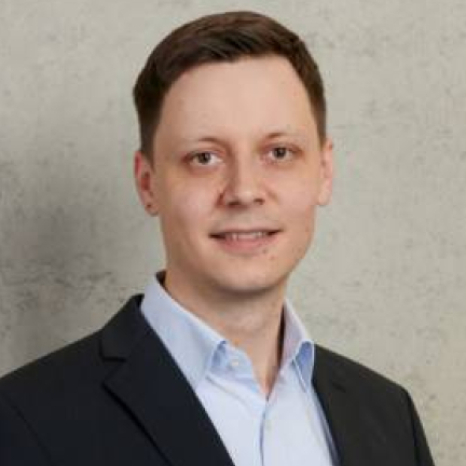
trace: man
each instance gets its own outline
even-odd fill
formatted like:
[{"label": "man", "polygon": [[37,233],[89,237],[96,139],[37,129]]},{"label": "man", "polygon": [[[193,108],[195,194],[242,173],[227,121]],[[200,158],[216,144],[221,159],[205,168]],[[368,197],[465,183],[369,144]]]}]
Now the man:
[{"label": "man", "polygon": [[329,201],[332,183],[332,144],[326,133],[324,91],[318,68],[299,37],[269,18],[254,13],[238,12],[203,17],[174,31],[156,47],[139,76],[134,92],[141,130],[141,146],[134,159],[136,186],[145,211],[160,218],[166,256],[166,269],[152,278],[144,296],[134,296],[102,330],[7,376],[0,383],[0,465],[231,465],[246,466],[311,465],[426,466],[433,465],[420,422],[406,390],[365,368],[312,343],[285,295],[289,275],[304,255],[312,239],[316,209]]}]

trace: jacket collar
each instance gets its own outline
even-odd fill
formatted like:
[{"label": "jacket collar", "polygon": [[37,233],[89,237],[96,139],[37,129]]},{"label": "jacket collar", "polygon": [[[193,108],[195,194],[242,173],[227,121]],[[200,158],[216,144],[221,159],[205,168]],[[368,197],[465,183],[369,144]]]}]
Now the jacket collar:
[{"label": "jacket collar", "polygon": [[186,466],[194,464],[201,464],[207,466],[233,466],[231,459],[212,423],[189,384],[156,334],[151,330],[141,313],[139,307],[142,296],[135,296],[129,300],[123,308],[104,328],[101,335],[101,351],[104,359],[120,360],[120,364],[110,374],[104,382],[105,386],[135,417],[143,429],[166,459],[174,466]]},{"label": "jacket collar", "polygon": [[[375,394],[372,390],[368,390],[367,397],[364,393],[364,382],[360,368],[353,371],[348,371],[349,365],[356,367],[355,363],[348,361],[342,365],[343,358],[321,347],[316,344],[315,362],[313,378],[313,383],[328,423],[332,437],[334,441],[340,466],[357,466],[366,465],[389,466],[399,463],[393,455],[393,449],[388,445],[386,432],[387,426],[376,415],[374,409],[374,400],[368,399]],[[386,400],[379,394],[375,403],[379,409]]]}]

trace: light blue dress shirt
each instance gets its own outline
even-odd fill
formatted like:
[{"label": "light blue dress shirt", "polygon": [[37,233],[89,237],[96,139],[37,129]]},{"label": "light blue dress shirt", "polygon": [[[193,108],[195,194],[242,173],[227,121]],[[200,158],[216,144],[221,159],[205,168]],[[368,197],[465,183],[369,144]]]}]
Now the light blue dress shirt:
[{"label": "light blue dress shirt", "polygon": [[255,377],[252,365],[246,353],[234,346],[204,322],[185,309],[167,293],[157,278],[153,276],[146,290],[141,306],[142,312],[149,324],[157,333],[192,387],[215,427],[236,466],[337,466],[335,449],[325,417],[311,382],[314,359],[314,345],[290,303],[286,301],[284,308],[285,327],[282,360],[278,375],[269,397],[265,397]]}]

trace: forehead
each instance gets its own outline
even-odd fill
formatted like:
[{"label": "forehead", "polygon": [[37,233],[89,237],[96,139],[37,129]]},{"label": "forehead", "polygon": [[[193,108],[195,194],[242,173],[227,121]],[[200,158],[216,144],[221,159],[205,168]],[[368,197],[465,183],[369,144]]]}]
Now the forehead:
[{"label": "forehead", "polygon": [[234,62],[225,62],[204,64],[189,70],[182,74],[173,84],[165,97],[157,133],[170,133],[172,138],[175,132],[185,138],[195,137],[200,132],[256,132],[288,129],[292,131],[306,131],[315,126],[310,101],[305,88],[296,72],[287,59],[279,56],[267,56],[256,58],[244,58]]}]

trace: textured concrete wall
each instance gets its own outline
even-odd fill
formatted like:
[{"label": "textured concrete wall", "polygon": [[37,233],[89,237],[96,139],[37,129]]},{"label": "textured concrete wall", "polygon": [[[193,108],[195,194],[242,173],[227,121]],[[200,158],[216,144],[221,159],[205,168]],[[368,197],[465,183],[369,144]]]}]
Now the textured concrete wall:
[{"label": "textured concrete wall", "polygon": [[173,27],[200,14],[228,9],[254,9],[273,15],[301,33],[317,57],[327,84],[330,113],[330,131],[336,142],[337,181],[332,205],[321,211],[314,247],[294,277],[290,291],[314,338],[369,365],[404,384],[414,394],[438,465],[456,466],[462,463],[466,437],[465,248],[466,210],[466,3],[462,0],[376,0],[217,1],[161,0],[64,1],[0,0],[0,374],[87,333],[103,323],[131,293],[144,289],[149,275],[163,264],[159,232],[139,207],[132,181],[132,152],[137,143],[137,127],[129,90],[151,47]]}]

